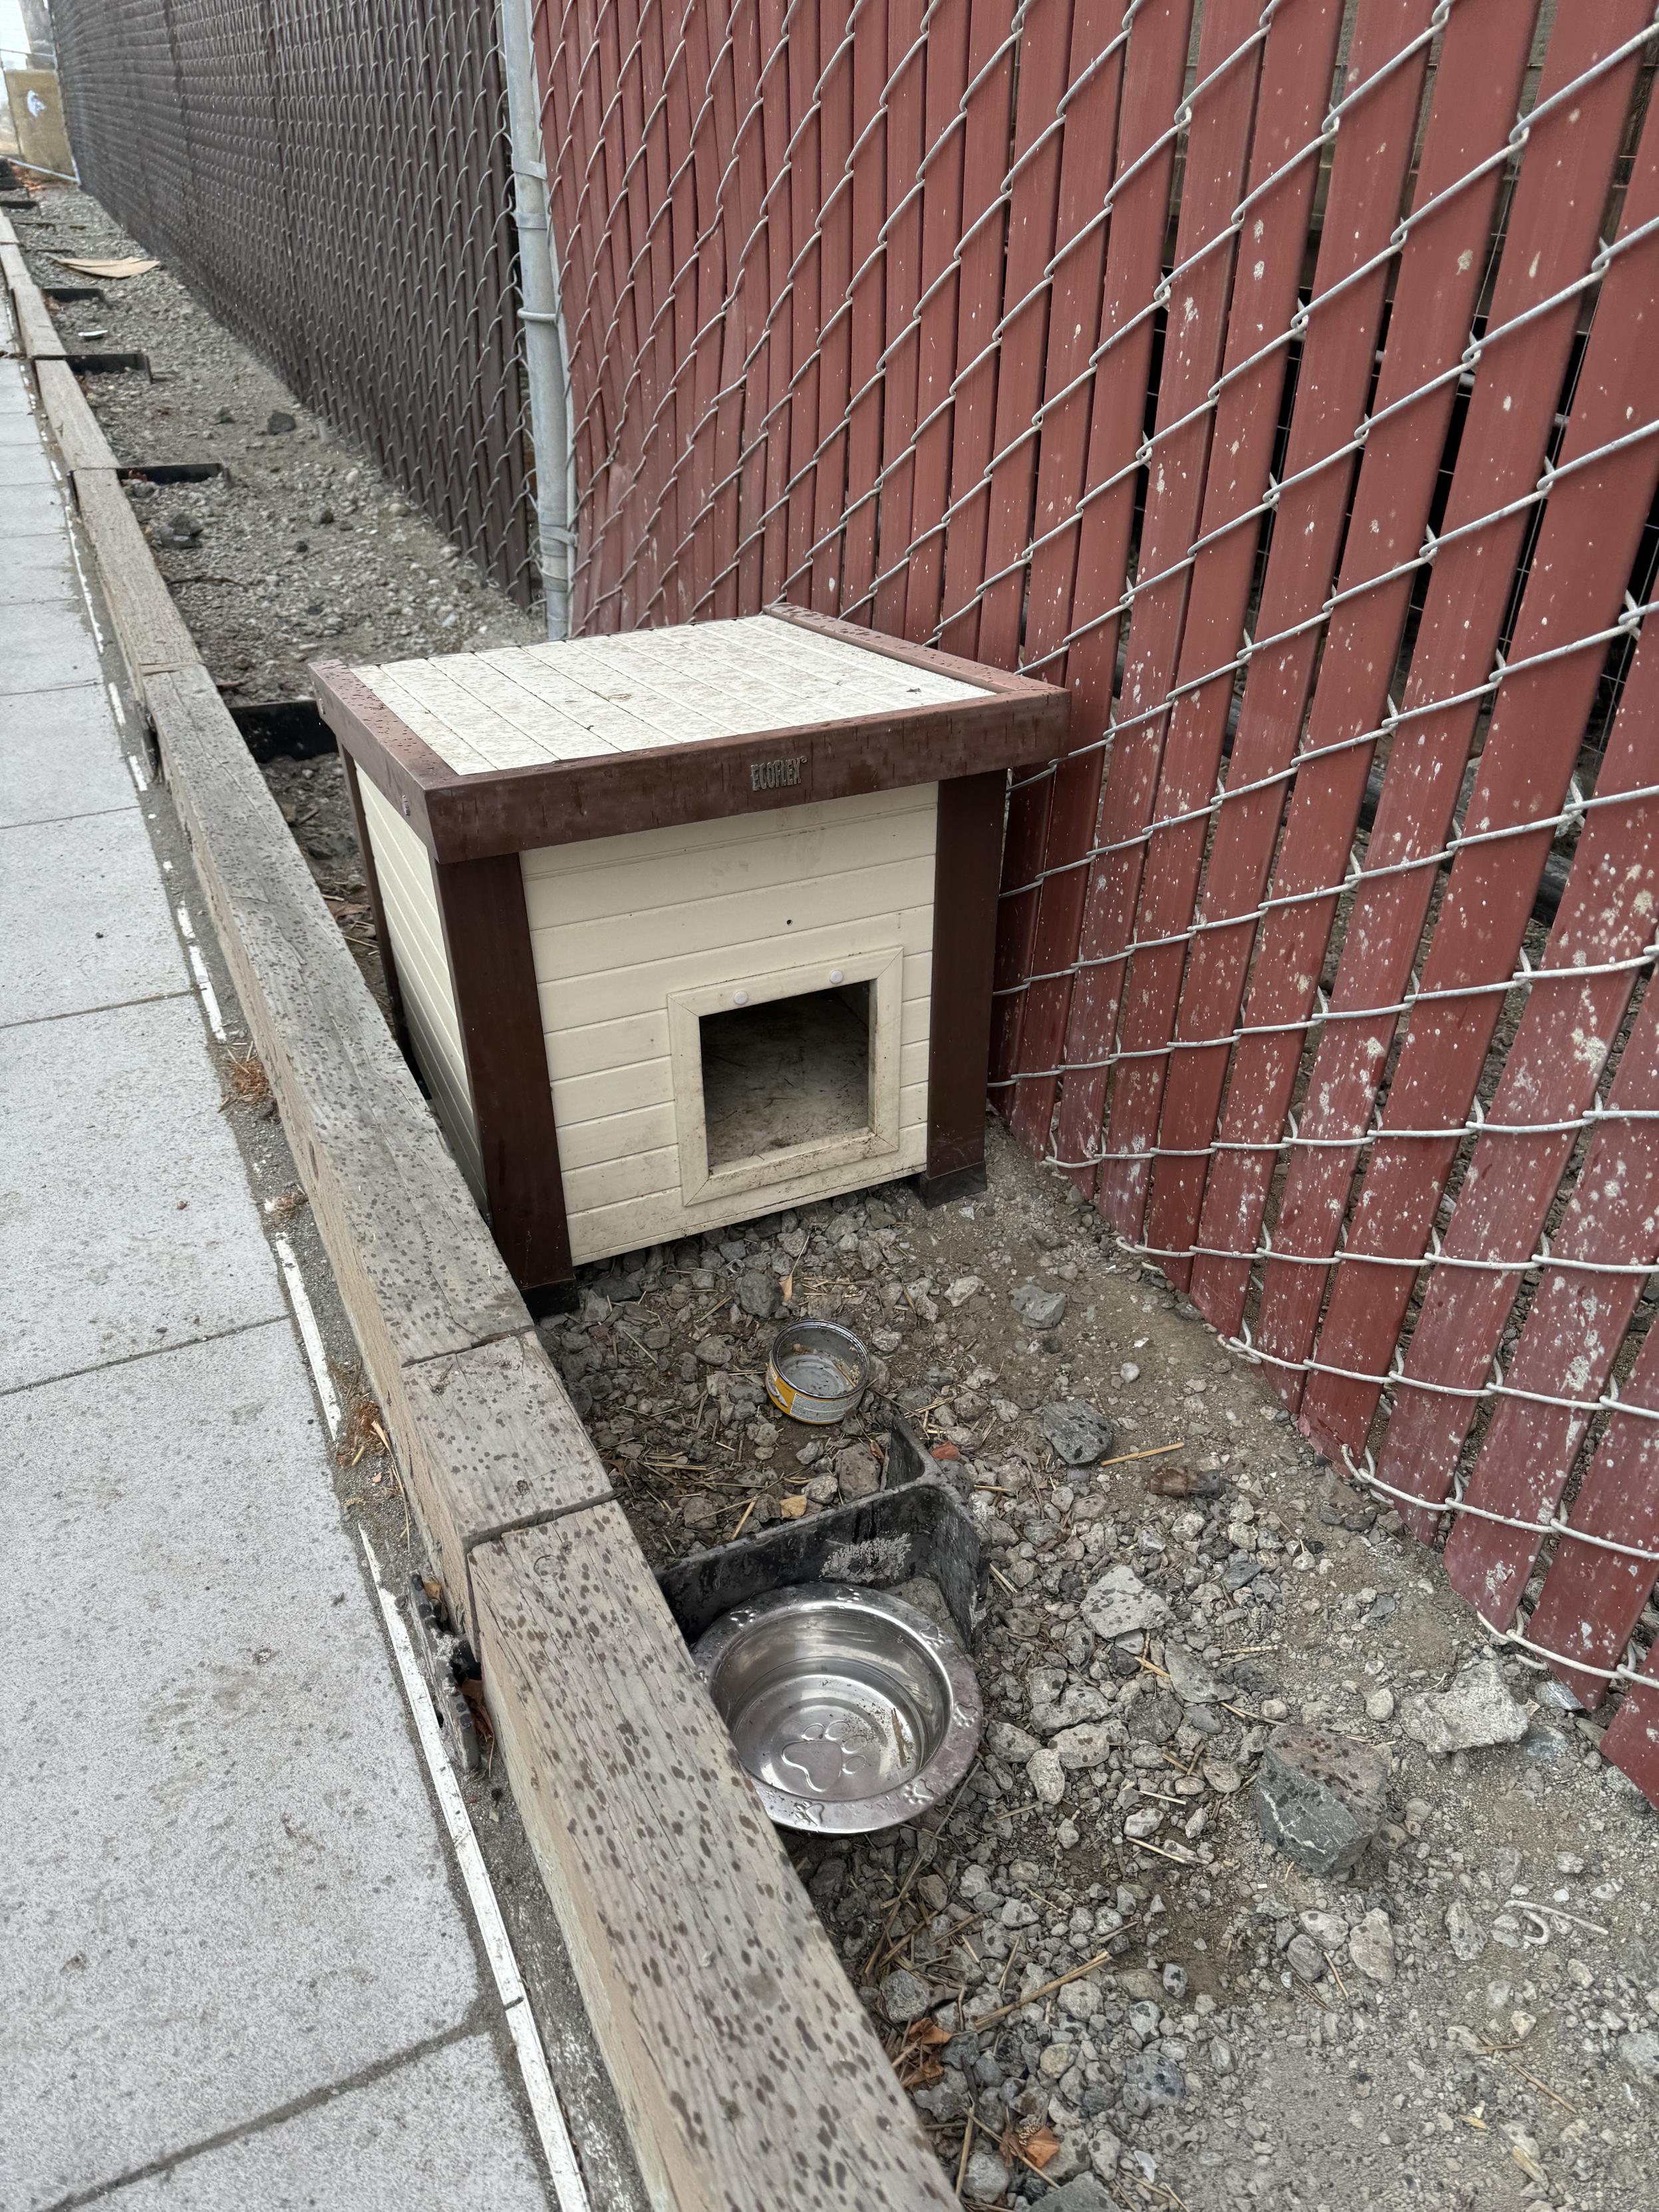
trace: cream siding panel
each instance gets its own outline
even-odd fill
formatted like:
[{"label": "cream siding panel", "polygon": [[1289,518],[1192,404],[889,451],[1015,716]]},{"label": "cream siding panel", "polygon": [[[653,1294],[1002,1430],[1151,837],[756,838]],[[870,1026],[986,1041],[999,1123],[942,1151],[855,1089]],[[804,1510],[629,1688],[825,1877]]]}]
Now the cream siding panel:
[{"label": "cream siding panel", "polygon": [[411,1044],[431,1093],[437,1116],[475,1194],[483,1201],[483,1178],[474,1115],[429,856],[423,845],[367,777],[361,777],[360,789]]},{"label": "cream siding panel", "polygon": [[[574,1254],[582,1261],[912,1173],[925,1164],[937,787],[928,786],[526,853],[522,860]],[[682,1192],[668,1017],[670,998],[799,969],[803,989],[826,988],[830,969],[885,951],[900,951],[897,1149],[688,1205]]]}]

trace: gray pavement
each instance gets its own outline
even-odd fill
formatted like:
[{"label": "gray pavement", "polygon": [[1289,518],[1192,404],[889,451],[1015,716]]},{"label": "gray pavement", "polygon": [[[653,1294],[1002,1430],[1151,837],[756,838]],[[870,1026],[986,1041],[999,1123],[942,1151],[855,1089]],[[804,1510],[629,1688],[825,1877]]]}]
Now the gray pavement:
[{"label": "gray pavement", "polygon": [[0,1520],[8,1539],[10,1677],[0,1711],[0,2208],[14,2212],[106,2201],[131,2209],[305,2206],[312,2212],[374,2212],[424,2203],[517,2212],[550,2206],[500,2014],[356,1551],[336,1501],[325,1436],[275,1261],[233,1133],[171,905],[195,887],[164,882],[123,752],[68,548],[62,505],[18,365],[0,359]]}]

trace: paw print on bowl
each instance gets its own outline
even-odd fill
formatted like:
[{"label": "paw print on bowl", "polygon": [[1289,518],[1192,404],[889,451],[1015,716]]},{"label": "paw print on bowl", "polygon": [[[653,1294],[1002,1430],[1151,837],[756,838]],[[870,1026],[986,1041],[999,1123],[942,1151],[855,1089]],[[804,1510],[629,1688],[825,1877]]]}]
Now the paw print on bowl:
[{"label": "paw print on bowl", "polygon": [[875,1732],[868,1722],[854,1713],[833,1713],[784,1747],[779,1761],[800,1794],[828,1795],[839,1783],[859,1778],[878,1760],[878,1744]]}]

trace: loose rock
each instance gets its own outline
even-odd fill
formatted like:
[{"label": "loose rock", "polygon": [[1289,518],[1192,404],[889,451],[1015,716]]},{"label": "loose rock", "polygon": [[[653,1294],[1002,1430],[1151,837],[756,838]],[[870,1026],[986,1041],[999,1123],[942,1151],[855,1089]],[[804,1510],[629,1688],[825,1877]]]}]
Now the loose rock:
[{"label": "loose rock", "polygon": [[1382,1826],[1390,1801],[1386,1763],[1371,1748],[1324,1726],[1292,1723],[1277,1728],[1270,1738],[1254,1784],[1253,1801],[1258,1823],[1267,1841],[1308,1870],[1322,1875],[1345,1872],[1355,1865]]},{"label": "loose rock", "polygon": [[1162,1596],[1152,1590],[1126,1565],[1115,1565],[1088,1589],[1082,1601],[1083,1616],[1097,1634],[1109,1640],[1126,1634],[1160,1627],[1170,1619],[1170,1607]]},{"label": "loose rock", "polygon": [[902,1967],[887,1975],[880,1984],[880,1998],[883,2012],[892,2024],[902,2026],[919,2018],[929,2009],[931,1999],[927,1984],[915,1973]]},{"label": "loose rock", "polygon": [[1406,1733],[1437,1756],[1516,1741],[1526,1735],[1528,1723],[1525,1711],[1513,1698],[1496,1662],[1483,1656],[1464,1668],[1444,1693],[1423,1693],[1407,1700],[1401,1722]]},{"label": "loose rock", "polygon": [[1029,1282],[1013,1291],[1011,1302],[1013,1310],[1030,1322],[1034,1328],[1040,1331],[1056,1326],[1064,1316],[1067,1297],[1063,1291],[1044,1289]]},{"label": "loose rock", "polygon": [[1058,1753],[1050,1747],[1036,1751],[1026,1762],[1025,1771],[1037,1801],[1046,1806],[1058,1806],[1064,1799],[1066,1785],[1063,1763]]},{"label": "loose rock", "polygon": [[1042,1406],[1036,1414],[1039,1426],[1063,1464],[1076,1467],[1094,1465],[1111,1452],[1115,1433],[1112,1424],[1091,1407],[1073,1401],[1057,1401]]},{"label": "loose rock", "polygon": [[1355,1966],[1370,1980],[1384,1985],[1392,1984],[1395,1973],[1395,1953],[1392,1926],[1387,1913],[1377,1908],[1368,1911],[1360,1923],[1351,1933],[1348,1941],[1349,1954]]},{"label": "loose rock", "polygon": [[743,1310],[763,1321],[772,1318],[781,1310],[781,1299],[777,1281],[757,1273],[746,1273],[739,1279],[737,1288],[737,1301]]},{"label": "loose rock", "polygon": [[970,2200],[993,2204],[1000,2203],[1006,2194],[1009,2180],[1008,2170],[994,2153],[981,2149],[975,2152],[969,2160],[964,2179],[963,2195]]},{"label": "loose rock", "polygon": [[1454,1954],[1459,1960],[1468,1962],[1478,1957],[1486,1946],[1486,1936],[1470,1907],[1462,1899],[1452,1901],[1445,1913],[1445,1926]]}]

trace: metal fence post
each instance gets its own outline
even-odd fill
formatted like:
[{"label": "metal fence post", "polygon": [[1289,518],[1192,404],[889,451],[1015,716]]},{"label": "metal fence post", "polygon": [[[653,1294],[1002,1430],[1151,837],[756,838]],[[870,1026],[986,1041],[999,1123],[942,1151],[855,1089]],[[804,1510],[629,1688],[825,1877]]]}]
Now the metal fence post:
[{"label": "metal fence post", "polygon": [[558,640],[568,635],[573,533],[572,453],[569,435],[568,377],[556,246],[550,228],[538,95],[531,35],[530,0],[499,0],[499,25],[507,98],[509,136],[519,246],[520,305],[535,468],[539,551],[549,639]]}]

